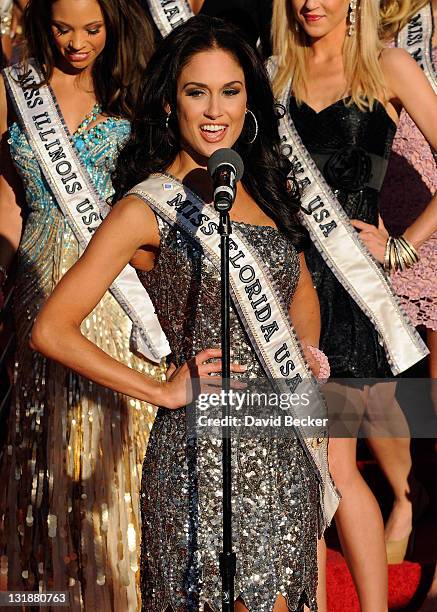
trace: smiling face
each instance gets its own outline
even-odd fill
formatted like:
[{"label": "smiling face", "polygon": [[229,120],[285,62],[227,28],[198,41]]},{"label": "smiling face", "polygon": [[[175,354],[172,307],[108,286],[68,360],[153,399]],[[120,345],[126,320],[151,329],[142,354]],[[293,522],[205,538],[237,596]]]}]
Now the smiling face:
[{"label": "smiling face", "polygon": [[232,147],[240,136],[244,124],[247,99],[244,71],[232,55],[220,48],[196,53],[182,70],[177,85],[177,114],[182,148],[207,160],[216,149]]},{"label": "smiling face", "polygon": [[320,38],[339,28],[346,30],[347,21],[349,6],[349,0],[291,0],[292,5],[295,17],[300,27],[312,38]]},{"label": "smiling face", "polygon": [[55,45],[62,57],[75,69],[82,70],[91,66],[104,48],[106,40],[106,32],[103,14],[97,0],[56,0],[52,6],[52,32]]}]

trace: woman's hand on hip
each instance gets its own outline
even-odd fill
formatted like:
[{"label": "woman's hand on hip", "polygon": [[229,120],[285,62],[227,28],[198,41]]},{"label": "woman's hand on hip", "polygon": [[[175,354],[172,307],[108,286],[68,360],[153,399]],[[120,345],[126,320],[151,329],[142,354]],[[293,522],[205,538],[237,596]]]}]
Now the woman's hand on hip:
[{"label": "woman's hand on hip", "polygon": [[[201,385],[204,392],[202,379],[206,379],[210,374],[220,374],[222,370],[221,349],[214,348],[210,348],[199,352],[193,357],[177,368],[174,364],[170,365],[166,373],[167,383],[164,383],[161,406],[171,409],[178,409],[190,403],[195,395],[196,390],[200,391]],[[247,370],[247,366],[232,362],[230,368],[231,372],[238,373],[243,373]],[[213,382],[213,387],[216,391],[221,389],[221,377],[211,377],[211,382],[207,382],[210,391],[212,390],[210,386]]]}]

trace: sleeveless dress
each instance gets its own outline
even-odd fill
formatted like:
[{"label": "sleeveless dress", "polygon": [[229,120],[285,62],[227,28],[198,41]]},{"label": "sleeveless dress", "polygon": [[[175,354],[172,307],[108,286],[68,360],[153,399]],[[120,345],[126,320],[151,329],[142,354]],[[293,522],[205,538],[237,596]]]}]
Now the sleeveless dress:
[{"label": "sleeveless dress", "polygon": [[[186,409],[172,410],[160,408],[153,426],[144,464],[141,494],[142,520],[142,560],[141,571],[143,612],[195,612],[207,602],[215,612],[221,610],[221,581],[218,558],[222,545],[222,471],[221,439],[206,436],[188,437],[186,427]],[[312,611],[316,610],[317,478],[298,439],[234,436],[232,440],[233,518],[233,542],[237,557],[235,592],[252,612],[271,612],[278,593],[283,592],[291,611],[300,610],[303,603],[307,601]],[[138,274],[149,293],[172,350],[172,361],[178,366],[202,349],[220,345],[220,273],[205,256],[200,248],[175,227],[157,217],[160,234],[160,251],[154,270]],[[274,228],[233,223],[260,255],[286,305],[290,304],[299,276],[299,261],[297,253],[288,240]],[[246,377],[264,377],[260,364],[232,303],[230,319],[232,358],[248,366]]]},{"label": "sleeveless dress", "polygon": [[[300,137],[341,204],[348,217],[358,219],[373,225],[378,225],[378,198],[396,128],[395,124],[380,103],[376,102],[372,111],[363,112],[354,104],[347,105],[348,99],[338,101],[317,113],[305,103],[298,104],[293,96],[290,102],[290,113]],[[379,378],[392,376],[383,348],[380,344],[376,330],[357,304],[339,282],[313,244],[304,254],[320,300],[322,331],[319,345],[328,357],[331,368],[331,376],[342,378]]]},{"label": "sleeveless dress", "polygon": [[[429,144],[406,112],[402,111],[384,184],[381,195],[381,212],[387,229],[394,235],[401,235],[409,225],[414,222],[427,205],[437,190],[437,170],[436,159]],[[419,247],[420,261],[411,268],[391,274],[393,286],[411,320],[415,326],[422,325],[437,331],[437,283],[435,277],[437,266],[437,233],[435,233]],[[437,46],[433,51],[434,66],[437,66]]]},{"label": "sleeveless dress", "polygon": [[[0,470],[0,524],[1,588],[12,590],[69,590],[70,610],[134,612],[139,608],[139,494],[142,463],[154,413],[153,407],[125,397],[93,383],[32,351],[29,346],[29,335],[37,313],[62,276],[77,260],[80,254],[77,240],[53,198],[23,131],[17,124],[12,124],[9,135],[11,154],[25,189],[27,216],[18,254],[14,310],[17,344],[13,394],[8,426],[7,443]],[[128,121],[109,118],[82,135],[75,134],[72,138],[78,154],[100,195],[105,199],[112,194],[110,175],[120,146],[128,136],[130,130]],[[145,373],[154,374],[155,368],[129,352],[130,321],[108,292],[97,307],[84,321],[82,330],[86,337],[119,361]]]}]

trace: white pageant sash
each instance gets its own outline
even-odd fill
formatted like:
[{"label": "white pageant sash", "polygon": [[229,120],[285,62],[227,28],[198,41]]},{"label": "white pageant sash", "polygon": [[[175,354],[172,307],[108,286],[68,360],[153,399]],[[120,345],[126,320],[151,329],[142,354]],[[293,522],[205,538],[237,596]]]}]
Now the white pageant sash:
[{"label": "white pageant sash", "polygon": [[[246,240],[239,230],[234,225],[230,240],[230,286],[233,300],[259,359],[267,376],[281,393],[311,394],[311,413],[320,415],[327,414],[326,404],[318,385],[306,363],[294,331],[291,326],[287,310],[278,294],[270,274],[254,249]],[[213,207],[204,203],[199,197],[171,176],[161,174],[151,176],[128,192],[141,198],[166,222],[181,228],[188,238],[196,242],[215,267],[220,271],[220,237],[218,231],[219,217]],[[329,524],[338,504],[338,495],[329,475],[327,456],[327,430],[323,427],[315,437],[307,437],[302,428],[296,427],[296,431],[318,475],[321,489],[322,526]],[[300,403],[297,407],[289,405],[289,410],[296,419],[307,417],[309,408]]]},{"label": "white pageant sash", "polygon": [[[93,234],[110,208],[99,196],[91,181],[87,172],[77,155],[64,122],[49,86],[29,87],[41,82],[40,72],[32,62],[24,70],[19,64],[4,70],[5,81],[19,119],[35,156],[61,210],[66,218],[82,249],[85,249]],[[134,269],[128,264],[110,287],[110,291],[133,323],[131,339],[131,347],[153,361],[159,362],[162,357],[170,353],[170,348],[155,313],[153,305],[146,291],[139,280]]]},{"label": "white pageant sash", "polygon": [[194,13],[188,1],[189,0],[147,0],[150,12],[154,21],[162,36],[165,37],[175,28],[194,16]]},{"label": "white pageant sash", "polygon": [[[308,230],[315,245],[339,281],[376,328],[381,342],[384,346],[391,369],[395,375],[406,370],[425,357],[429,351],[403,311],[381,267],[371,255],[359,239],[358,234],[332,191],[306,149],[300,138],[288,112],[291,82],[287,86],[280,102],[286,111],[280,121],[280,135],[284,153],[292,162],[300,184],[303,190],[301,220]],[[272,60],[268,70],[272,71]]]},{"label": "white pageant sash", "polygon": [[432,40],[434,28],[432,6],[430,1],[420,11],[413,16],[399,33],[396,39],[396,46],[404,49],[412,56],[422,69],[429,81],[435,93],[437,94],[437,75],[436,68],[433,64],[432,51]]}]

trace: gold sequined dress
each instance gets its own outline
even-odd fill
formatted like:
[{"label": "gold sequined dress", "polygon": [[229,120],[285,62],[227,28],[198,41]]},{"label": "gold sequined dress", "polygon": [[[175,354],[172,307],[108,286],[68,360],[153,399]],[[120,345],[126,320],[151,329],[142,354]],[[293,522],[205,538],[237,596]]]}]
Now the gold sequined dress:
[{"label": "gold sequined dress", "polygon": [[[7,446],[2,455],[0,478],[0,588],[14,590],[69,590],[70,610],[96,612],[136,612],[141,606],[138,586],[140,537],[139,496],[142,463],[154,412],[152,407],[105,389],[46,359],[29,348],[29,335],[35,316],[63,274],[79,257],[78,243],[53,198],[23,131],[16,123],[10,127],[9,141],[12,155],[25,188],[28,213],[19,253],[14,310],[17,338],[15,374]],[[72,138],[78,154],[103,199],[111,195],[110,173],[120,145],[129,134],[128,121],[109,119],[81,135],[77,132]],[[83,331],[87,337],[116,359],[138,370],[153,374],[156,368],[132,355],[129,350],[130,323],[113,297],[107,294],[83,323]]]},{"label": "gold sequined dress", "polygon": [[[218,562],[222,533],[222,468],[221,439],[187,436],[186,409],[170,410],[160,408],[153,426],[144,464],[141,494],[142,518],[142,559],[141,572],[143,612],[192,612],[202,610],[205,601],[217,612],[221,609],[221,581]],[[233,538],[237,559],[235,595],[242,598],[251,612],[271,612],[279,592],[284,593],[291,611],[301,610],[304,601],[308,603],[312,611],[316,610],[315,594],[317,581],[316,549],[318,485],[316,476],[299,441],[295,439],[253,436],[233,438]],[[203,349],[220,345],[220,274],[198,247],[173,226],[158,217],[160,249],[154,270],[138,274],[150,295],[170,344],[174,364],[179,365]],[[273,228],[233,223],[258,252],[273,278],[285,305],[289,305],[299,277],[299,259],[295,250],[282,234]],[[248,377],[263,377],[260,364],[233,305],[231,315],[231,346],[236,360],[248,366]]]}]

